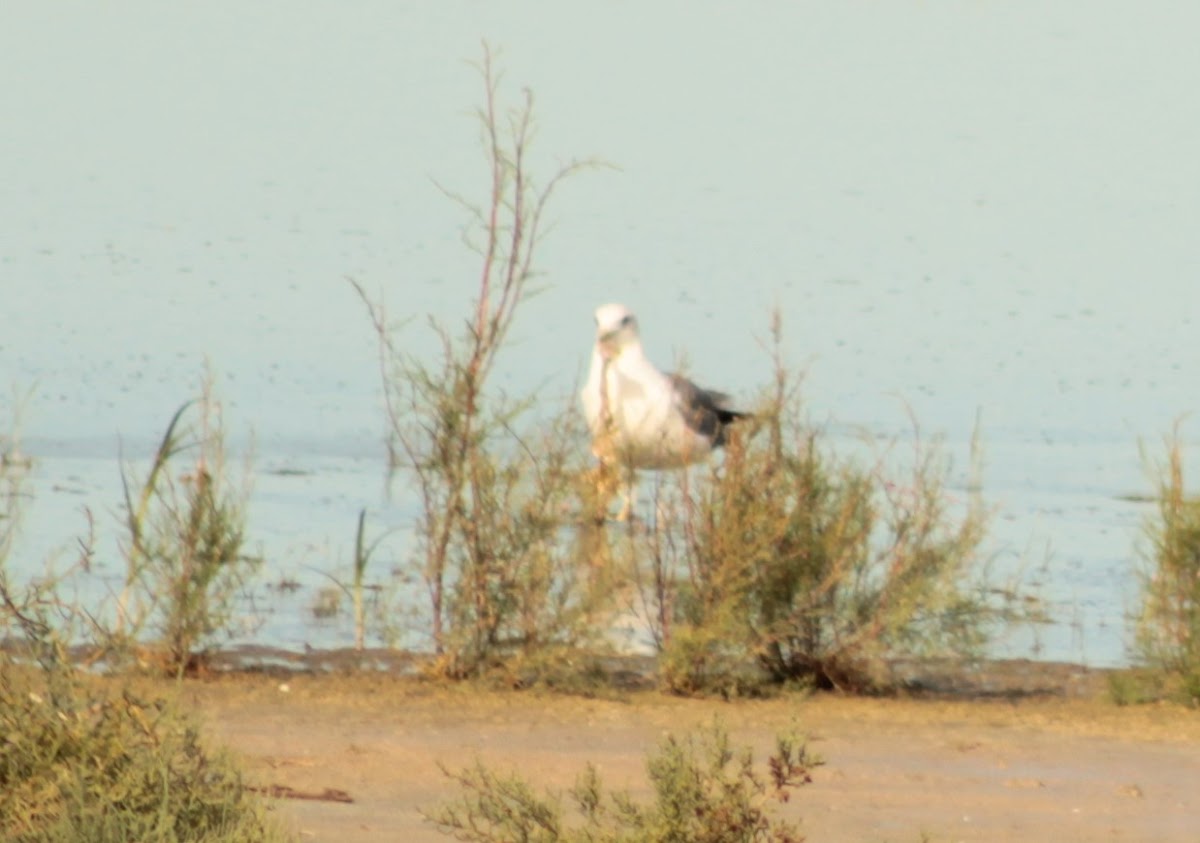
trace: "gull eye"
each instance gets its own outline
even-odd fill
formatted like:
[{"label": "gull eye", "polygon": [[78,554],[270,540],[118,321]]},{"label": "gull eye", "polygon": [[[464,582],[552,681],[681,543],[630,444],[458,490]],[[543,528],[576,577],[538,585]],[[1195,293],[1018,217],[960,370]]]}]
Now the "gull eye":
[{"label": "gull eye", "polygon": [[633,323],[633,315],[625,315],[622,319],[620,323],[621,327],[626,327]]}]

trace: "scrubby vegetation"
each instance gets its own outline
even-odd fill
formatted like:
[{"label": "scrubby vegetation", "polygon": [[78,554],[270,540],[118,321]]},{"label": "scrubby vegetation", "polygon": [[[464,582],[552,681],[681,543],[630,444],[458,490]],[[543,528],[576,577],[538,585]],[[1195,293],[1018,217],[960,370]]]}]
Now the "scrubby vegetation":
[{"label": "scrubby vegetation", "polygon": [[[735,439],[711,472],[684,472],[658,486],[672,487],[671,503],[654,502],[655,528],[612,529],[603,523],[614,465],[592,471],[575,401],[556,415],[531,418],[530,404],[489,390],[488,377],[527,292],[544,207],[554,187],[586,163],[562,167],[540,191],[526,168],[532,127],[531,99],[509,113],[498,105],[498,78],[487,51],[481,68],[486,105],[479,115],[491,180],[490,200],[481,209],[468,205],[483,262],[472,308],[461,335],[435,324],[442,352],[434,362],[414,356],[383,305],[356,283],[378,338],[388,422],[389,470],[403,473],[419,491],[416,566],[425,581],[436,674],[458,678],[496,672],[544,675],[563,653],[585,666],[621,605],[639,604],[661,651],[664,682],[672,690],[738,692],[751,684],[796,682],[861,691],[881,681],[884,661],[894,656],[975,655],[996,612],[984,603],[975,564],[987,517],[975,494],[956,512],[948,507],[944,465],[935,449],[918,449],[904,478],[830,454],[816,431],[805,429],[793,375],[778,353],[780,327],[775,324],[774,388],[756,412],[758,433]],[[620,584],[639,583],[636,595]]]},{"label": "scrubby vegetation", "polygon": [[211,751],[203,744],[197,726],[162,699],[143,696],[127,688],[108,690],[72,675],[70,666],[60,663],[46,670],[22,666],[0,656],[0,800],[0,837],[13,843],[134,841],[181,843],[185,841],[280,841],[288,839],[257,798],[245,791],[238,768],[224,753]]},{"label": "scrubby vegetation", "polygon": [[[20,500],[20,477],[9,467],[0,470],[9,492],[0,511],[0,630],[11,646],[0,653],[0,838],[17,843],[102,843],[131,840],[167,843],[220,840],[262,843],[287,839],[258,801],[244,790],[238,769],[224,753],[211,751],[202,743],[197,726],[162,699],[138,694],[127,684],[105,686],[79,672],[69,655],[61,630],[73,628],[80,611],[57,598],[54,581],[42,581],[23,588],[12,585],[4,556],[17,521],[15,502]],[[12,634],[19,633],[21,646],[12,646]]]},{"label": "scrubby vegetation", "polygon": [[[262,560],[246,551],[246,506],[249,495],[249,471],[238,484],[227,462],[221,408],[207,379],[200,400],[182,405],[171,419],[146,476],[135,493],[123,472],[127,525],[125,589],[120,597],[116,627],[118,636],[107,641],[136,640],[148,625],[161,643],[161,655],[157,660],[168,673],[180,673],[201,663],[209,646],[230,627],[239,591],[257,570]],[[197,410],[197,423],[184,424],[188,411]]]},{"label": "scrubby vegetation", "polygon": [[[756,693],[768,682],[864,691],[888,682],[887,665],[894,658],[970,658],[979,655],[990,625],[1013,615],[1011,607],[988,600],[979,557],[988,515],[976,491],[966,492],[955,506],[945,482],[949,467],[936,447],[921,447],[918,437],[907,463],[866,465],[834,454],[817,430],[803,426],[796,380],[776,352],[774,390],[755,413],[757,429],[742,429],[729,445],[725,459],[699,478],[684,479],[660,494],[657,526],[645,539],[631,533],[631,553],[662,651],[662,674],[667,687],[682,692]],[[778,349],[781,328],[776,317],[774,332]],[[968,486],[978,489],[977,470]]]},{"label": "scrubby vegetation", "polygon": [[[46,629],[37,628],[42,636],[52,633],[73,645],[87,645],[87,661],[118,668],[135,663],[175,677],[202,667],[211,648],[234,627],[237,600],[262,564],[260,558],[248,551],[246,516],[251,480],[248,458],[240,474],[228,465],[222,405],[215,393],[211,373],[205,373],[197,399],[185,402],[173,414],[141,480],[136,478],[133,464],[119,466],[123,490],[118,568],[124,569],[120,588],[109,592],[107,600],[83,604],[70,596],[72,585],[91,574],[98,561],[95,518],[88,509],[74,560],[55,572],[47,561],[44,573],[23,585],[31,604],[45,611]],[[20,522],[20,509],[27,492],[28,465],[6,460],[0,462],[0,477],[4,490],[4,507],[0,514],[0,575],[7,577],[7,557]],[[14,629],[11,608],[0,624],[0,637],[31,631]]]},{"label": "scrubby vegetation", "polygon": [[646,764],[653,800],[643,804],[624,791],[606,792],[596,768],[589,763],[569,793],[571,811],[566,810],[562,797],[551,793],[539,795],[522,776],[500,774],[479,763],[457,772],[444,770],[463,790],[462,796],[428,815],[440,828],[460,840],[493,843],[536,841],[540,843],[618,843],[623,840],[650,843],[798,843],[804,839],[795,825],[777,818],[770,809],[772,802],[786,802],[792,789],[811,782],[811,770],[821,763],[794,734],[777,737],[776,750],[767,761],[765,774],[756,767],[750,749],[734,750],[727,732],[716,723],[705,734],[682,739],[669,735]]},{"label": "scrubby vegetation", "polygon": [[[795,370],[777,353],[761,367],[768,387],[723,454],[709,465],[650,480],[656,492],[635,521],[617,526],[603,518],[613,479],[612,466],[594,466],[573,394],[554,412],[533,410],[533,396],[512,396],[495,385],[494,369],[532,288],[550,200],[567,179],[597,162],[573,160],[539,180],[530,169],[535,123],[531,93],[507,107],[492,53],[485,47],[479,70],[484,89],[477,125],[483,141],[486,192],[481,202],[458,200],[470,219],[465,241],[477,248],[480,270],[465,283],[463,323],[431,323],[441,352],[424,358],[390,317],[384,297],[355,284],[377,338],[386,416],[388,471],[404,477],[418,498],[411,557],[399,561],[397,579],[424,585],[419,613],[406,605],[389,616],[417,617],[427,640],[429,674],[456,680],[496,674],[515,686],[542,681],[573,687],[593,681],[617,623],[646,623],[664,687],[679,693],[755,694],[788,685],[870,692],[890,683],[889,665],[916,659],[972,659],[985,653],[989,633],[1017,616],[983,577],[988,518],[976,465],[963,489],[949,488],[950,468],[936,442],[922,442],[914,422],[909,453],[899,439],[877,459],[839,452],[820,429],[806,425]],[[93,575],[95,522],[88,513],[78,559],[64,570],[43,570],[24,585],[31,603],[46,610],[40,621],[67,642],[93,644],[88,658],[112,669],[134,663],[177,676],[198,668],[234,622],[235,601],[261,564],[248,539],[249,469],[239,475],[227,464],[221,404],[208,384],[173,414],[144,474],[124,465],[121,558],[100,561],[124,574],[107,598],[81,607],[67,595],[72,577]],[[1147,535],[1143,587],[1130,635],[1144,671],[1113,680],[1115,698],[1154,698],[1169,685],[1190,702],[1200,698],[1200,503],[1186,488],[1178,436],[1170,439]],[[23,497],[13,484],[28,464],[13,438],[0,451],[0,561],[10,548]],[[355,645],[363,650],[366,637],[365,570],[378,543],[368,543],[365,514],[358,520],[352,584],[340,586],[355,602]],[[7,617],[0,631],[5,638],[28,636]],[[320,607],[335,611],[341,592],[330,591]]]},{"label": "scrubby vegetation", "polygon": [[461,332],[433,323],[443,351],[433,362],[408,352],[402,329],[390,323],[383,298],[373,298],[356,282],[378,338],[388,421],[389,471],[402,473],[418,489],[420,514],[416,527],[419,569],[427,590],[431,645],[438,657],[433,671],[449,677],[475,676],[515,659],[538,662],[555,649],[577,646],[593,630],[597,596],[562,536],[582,456],[577,422],[567,413],[545,430],[527,423],[532,398],[514,399],[488,388],[494,364],[534,274],[533,257],[542,232],[544,209],[557,185],[592,162],[570,162],[539,187],[526,164],[534,129],[532,96],[527,90],[519,107],[506,110],[498,96],[499,77],[486,47],[480,70],[486,92],[479,116],[490,183],[487,200],[480,206],[458,198],[474,223],[466,239],[477,247],[482,261],[472,309]]},{"label": "scrubby vegetation", "polygon": [[1156,696],[1156,692],[1168,686],[1175,687],[1175,695],[1193,705],[1200,704],[1200,498],[1188,494],[1185,484],[1182,440],[1178,426],[1166,442],[1166,460],[1155,467],[1158,480],[1156,515],[1147,522],[1140,611],[1135,618],[1137,655],[1158,674],[1141,672],[1122,678],[1114,689],[1114,698],[1135,700]]}]

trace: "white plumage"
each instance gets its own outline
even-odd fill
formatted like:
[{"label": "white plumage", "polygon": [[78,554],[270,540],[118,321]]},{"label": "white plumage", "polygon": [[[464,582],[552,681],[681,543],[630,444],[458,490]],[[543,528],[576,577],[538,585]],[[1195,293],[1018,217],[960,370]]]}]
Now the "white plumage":
[{"label": "white plumage", "polygon": [[[596,339],[587,383],[581,395],[585,416],[593,438],[593,452],[605,463],[615,462],[627,470],[677,468],[706,458],[714,448],[724,445],[726,425],[746,414],[727,408],[728,395],[700,388],[679,374],[664,374],[645,357],[635,316],[621,304],[605,304],[596,310]],[[624,515],[632,504],[627,497]]]}]

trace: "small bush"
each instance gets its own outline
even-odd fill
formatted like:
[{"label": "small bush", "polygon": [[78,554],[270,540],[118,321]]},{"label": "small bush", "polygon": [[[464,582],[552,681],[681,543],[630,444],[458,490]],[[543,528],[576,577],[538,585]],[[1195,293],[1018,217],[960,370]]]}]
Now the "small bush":
[{"label": "small bush", "polygon": [[1167,460],[1159,469],[1159,480],[1157,517],[1146,524],[1145,533],[1148,544],[1142,576],[1141,608],[1136,620],[1136,645],[1138,653],[1147,665],[1173,675],[1180,695],[1193,704],[1200,700],[1200,499],[1188,496],[1185,489],[1182,445],[1177,428],[1167,442]]},{"label": "small bush", "polygon": [[0,665],[0,827],[0,838],[17,843],[64,841],[134,841],[265,841],[286,839],[255,798],[245,792],[238,770],[226,756],[209,752],[200,743],[198,729],[161,700],[146,699],[126,689],[110,694],[70,677],[62,665],[49,673],[8,663]]},{"label": "small bush", "polygon": [[[18,526],[25,479],[24,465],[0,458],[0,634],[8,646],[0,654],[0,839],[17,843],[182,843],[214,840],[265,843],[287,839],[255,798],[245,792],[237,769],[225,755],[208,751],[200,742],[197,728],[161,700],[145,698],[125,688],[108,691],[78,675],[68,657],[66,643],[82,611],[58,597],[59,578],[46,577],[19,588],[10,583],[6,564],[11,538]],[[86,568],[90,557],[90,543],[85,542],[78,567]]]},{"label": "small bush", "polygon": [[103,843],[123,841],[178,843],[219,840],[264,843],[286,839],[267,818],[259,802],[244,791],[237,769],[223,754],[209,752],[200,742],[197,728],[160,699],[147,699],[125,687],[110,691],[78,674],[71,664],[58,621],[66,618],[68,627],[77,610],[57,599],[53,583],[36,583],[20,590],[11,586],[0,558],[0,630],[19,629],[21,645],[0,653],[0,839],[21,843]]},{"label": "small bush", "polygon": [[519,658],[531,664],[538,650],[564,648],[592,634],[595,592],[564,537],[582,453],[579,425],[564,415],[540,428],[526,423],[533,399],[515,400],[490,387],[489,378],[533,276],[533,254],[542,234],[542,213],[556,185],[589,162],[569,162],[542,185],[537,185],[526,163],[534,134],[532,95],[527,91],[519,108],[504,110],[499,95],[499,76],[486,45],[481,69],[486,98],[478,115],[488,168],[488,200],[479,207],[459,198],[473,221],[465,239],[478,250],[482,263],[472,308],[461,331],[433,323],[442,354],[432,361],[414,355],[398,328],[389,321],[385,306],[352,281],[366,306],[378,339],[388,423],[389,469],[410,479],[419,498],[416,528],[417,565],[429,596],[428,615],[437,674],[455,679],[479,675]]},{"label": "small bush", "polygon": [[794,735],[779,736],[774,754],[768,760],[765,776],[755,768],[751,750],[733,751],[727,732],[716,724],[699,739],[668,737],[646,764],[654,798],[650,803],[639,803],[627,792],[605,792],[596,768],[589,764],[569,793],[574,811],[569,818],[560,795],[538,793],[521,777],[498,775],[479,762],[457,773],[442,770],[466,792],[428,817],[442,830],[460,840],[493,843],[524,841],[540,843],[633,843],[798,843],[804,839],[794,825],[772,817],[771,802],[786,802],[792,789],[811,782],[811,769],[824,762],[810,755]]},{"label": "small bush", "polygon": [[1166,690],[1163,673],[1151,670],[1127,669],[1111,671],[1107,677],[1108,696],[1113,703],[1119,706],[1138,705],[1156,701],[1162,699]]},{"label": "small bush", "polygon": [[680,486],[678,518],[661,519],[646,557],[655,574],[642,580],[657,583],[651,604],[672,606],[658,635],[663,647],[663,678],[669,689],[684,693],[754,689],[756,664],[758,682],[789,683],[862,692],[885,682],[887,663],[896,657],[976,657],[986,639],[986,627],[1002,613],[987,602],[977,563],[988,517],[976,493],[977,473],[959,509],[952,508],[945,483],[948,466],[937,449],[915,445],[904,474],[880,464],[868,468],[830,453],[817,432],[802,427],[795,383],[776,356],[776,389],[756,414],[757,430],[738,430],[707,482]]},{"label": "small bush", "polygon": [[[124,548],[127,568],[125,587],[119,597],[114,629],[97,623],[96,630],[104,649],[118,657],[129,650],[147,628],[156,633],[162,649],[154,659],[167,674],[178,674],[201,665],[212,642],[229,628],[234,616],[236,599],[262,560],[245,552],[246,507],[249,495],[249,471],[238,487],[227,464],[221,406],[212,393],[210,379],[206,379],[200,400],[182,405],[174,414],[155,453],[149,472],[135,490],[123,471],[127,536]],[[199,411],[196,424],[184,424],[185,415],[195,406]]]}]

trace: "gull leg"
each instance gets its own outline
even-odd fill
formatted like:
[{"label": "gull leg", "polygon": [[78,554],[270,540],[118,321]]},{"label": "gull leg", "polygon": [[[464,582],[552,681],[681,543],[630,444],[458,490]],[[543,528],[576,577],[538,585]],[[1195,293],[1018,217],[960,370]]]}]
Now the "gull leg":
[{"label": "gull leg", "polygon": [[631,469],[626,480],[621,486],[620,492],[622,500],[622,505],[617,515],[615,520],[622,522],[628,521],[634,517],[633,510],[636,503],[636,482]]},{"label": "gull leg", "polygon": [[622,493],[622,505],[613,519],[618,522],[624,522],[628,521],[632,514],[632,506],[626,494]]},{"label": "gull leg", "polygon": [[589,472],[587,476],[593,491],[593,496],[589,504],[592,509],[595,522],[601,524],[607,520],[608,509],[614,495],[619,491],[620,479],[617,471],[611,463],[602,457],[594,469]]}]

